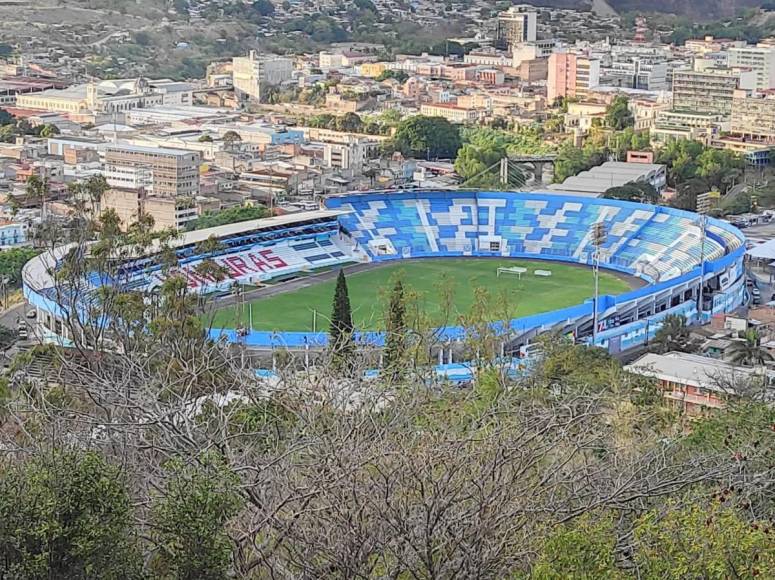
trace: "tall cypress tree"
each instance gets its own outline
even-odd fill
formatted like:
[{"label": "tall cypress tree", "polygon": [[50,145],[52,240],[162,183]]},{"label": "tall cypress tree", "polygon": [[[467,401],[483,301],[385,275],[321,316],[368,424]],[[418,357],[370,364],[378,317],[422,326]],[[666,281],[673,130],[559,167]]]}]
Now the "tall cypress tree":
[{"label": "tall cypress tree", "polygon": [[334,295],[330,329],[330,346],[333,363],[338,370],[345,372],[350,371],[355,347],[353,339],[353,332],[352,313],[347,284],[344,272],[340,268]]},{"label": "tall cypress tree", "polygon": [[386,328],[386,339],[383,357],[383,365],[385,374],[393,380],[399,380],[403,374],[405,366],[405,358],[407,346],[406,307],[402,282],[399,278],[395,284],[391,293],[387,315]]}]

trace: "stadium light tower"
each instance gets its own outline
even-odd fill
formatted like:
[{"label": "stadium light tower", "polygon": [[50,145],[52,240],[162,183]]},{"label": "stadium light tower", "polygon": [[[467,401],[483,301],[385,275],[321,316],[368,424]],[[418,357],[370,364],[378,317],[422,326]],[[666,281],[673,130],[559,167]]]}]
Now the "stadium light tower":
[{"label": "stadium light tower", "polygon": [[593,256],[594,290],[593,317],[593,330],[592,334],[594,347],[597,333],[599,312],[598,313],[599,290],[599,273],[601,252],[601,248],[604,244],[607,236],[605,222],[596,222],[592,227],[592,242],[595,248]]},{"label": "stadium light tower", "polygon": [[699,218],[700,238],[700,258],[699,262],[700,270],[700,275],[697,296],[697,306],[699,323],[702,323],[702,313],[703,309],[702,304],[702,299],[704,280],[705,254],[706,229],[707,227],[707,215],[703,214]]}]

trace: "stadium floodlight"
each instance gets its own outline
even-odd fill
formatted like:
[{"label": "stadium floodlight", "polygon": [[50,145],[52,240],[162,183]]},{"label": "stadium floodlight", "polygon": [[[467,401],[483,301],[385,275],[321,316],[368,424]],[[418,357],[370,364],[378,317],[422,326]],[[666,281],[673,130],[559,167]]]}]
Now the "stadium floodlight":
[{"label": "stadium floodlight", "polygon": [[601,247],[603,246],[607,238],[606,226],[604,222],[600,221],[593,224],[591,229],[592,243],[595,248],[593,256],[594,291],[593,314],[592,343],[594,347],[598,328],[599,307],[598,309],[599,293],[599,274]]},{"label": "stadium floodlight", "polygon": [[699,282],[697,294],[697,314],[698,318],[702,323],[702,315],[703,309],[702,298],[704,281],[705,259],[705,247],[707,223],[707,215],[700,214],[698,226],[700,229],[700,254],[699,265],[700,271],[699,278]]}]

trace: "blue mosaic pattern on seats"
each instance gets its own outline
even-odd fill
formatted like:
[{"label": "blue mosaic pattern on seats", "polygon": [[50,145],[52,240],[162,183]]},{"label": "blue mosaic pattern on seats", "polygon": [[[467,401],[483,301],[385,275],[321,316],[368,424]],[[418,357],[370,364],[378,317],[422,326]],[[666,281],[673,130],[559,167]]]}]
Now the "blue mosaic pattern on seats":
[{"label": "blue mosaic pattern on seats", "polygon": [[[701,250],[701,234],[696,215],[660,207],[592,198],[579,198],[559,195],[449,192],[417,192],[362,196],[354,195],[330,198],[327,202],[328,207],[354,211],[340,218],[340,223],[374,260],[429,255],[488,255],[552,257],[565,257],[572,261],[589,262],[595,249],[590,231],[594,223],[601,221],[606,224],[607,237],[602,247],[603,262],[638,273],[650,272],[648,276],[665,279],[680,275],[697,267],[702,259],[712,260],[739,246],[739,238],[719,225],[708,226],[709,233]],[[370,251],[369,241],[387,239],[395,250],[394,256],[380,256]],[[494,241],[499,249],[496,253],[490,250]]]}]

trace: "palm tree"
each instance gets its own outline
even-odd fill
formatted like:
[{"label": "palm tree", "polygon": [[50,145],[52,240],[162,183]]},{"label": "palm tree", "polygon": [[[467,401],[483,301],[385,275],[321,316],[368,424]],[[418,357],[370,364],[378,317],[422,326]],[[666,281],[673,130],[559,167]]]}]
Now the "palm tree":
[{"label": "palm tree", "polygon": [[726,352],[725,357],[730,363],[746,366],[758,366],[762,365],[766,362],[773,360],[773,356],[768,351],[762,347],[759,333],[755,330],[751,329],[746,332],[743,341],[735,341]]},{"label": "palm tree", "polygon": [[686,352],[691,352],[695,349],[696,345],[691,341],[690,332],[686,325],[685,317],[677,315],[669,315],[664,318],[662,326],[656,334],[653,343],[655,350],[660,353],[664,353],[673,351]]}]

